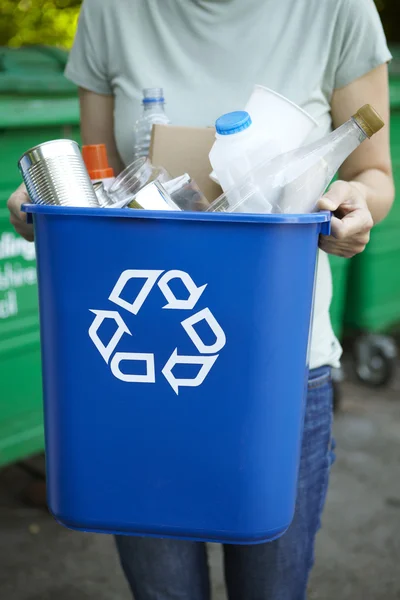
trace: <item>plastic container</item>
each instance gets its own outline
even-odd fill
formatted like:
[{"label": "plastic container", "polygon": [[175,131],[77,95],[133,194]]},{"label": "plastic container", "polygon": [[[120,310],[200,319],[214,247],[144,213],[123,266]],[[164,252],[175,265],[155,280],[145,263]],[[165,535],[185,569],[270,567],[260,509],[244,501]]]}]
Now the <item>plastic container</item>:
[{"label": "plastic container", "polygon": [[329,260],[332,274],[333,294],[330,309],[330,316],[333,330],[338,339],[342,339],[344,331],[344,319],[346,307],[346,300],[348,277],[351,261],[348,259],[330,255]]},{"label": "plastic container", "polygon": [[82,156],[89,174],[89,176],[94,183],[98,182],[102,182],[105,190],[107,191],[115,179],[113,168],[109,166],[107,152],[105,144],[96,144],[94,145],[82,145]]},{"label": "plastic container", "polygon": [[307,376],[307,357],[319,233],[329,233],[329,214],[295,215],[252,215],[88,209],[25,205],[24,210],[33,216],[38,262],[44,388],[49,507],[58,522],[80,530],[252,544],[274,539],[286,531],[294,514]]},{"label": "plastic container", "polygon": [[174,202],[171,197],[162,185],[158,181],[154,181],[141,188],[125,208],[165,211],[174,210],[180,211],[180,209]]},{"label": "plastic container", "polygon": [[135,160],[149,155],[152,126],[155,124],[162,124],[166,125],[171,122],[165,112],[165,100],[162,88],[148,88],[143,90],[143,112],[141,117],[136,121],[134,131],[134,156]]},{"label": "plastic container", "polygon": [[349,329],[373,333],[385,333],[400,328],[400,271],[399,267],[400,259],[400,239],[399,235],[400,219],[400,204],[398,198],[398,192],[400,188],[400,75],[400,61],[394,60],[391,66],[390,87],[391,113],[391,151],[395,184],[397,195],[391,211],[386,219],[373,228],[370,242],[363,253],[351,260],[348,303],[346,311],[346,324]]},{"label": "plastic container", "polygon": [[249,114],[244,111],[236,111],[221,116],[216,122],[216,140],[210,152],[209,157],[214,173],[224,192],[230,190],[235,186],[257,165],[280,153],[280,148],[278,143],[272,140],[267,140],[253,124]]},{"label": "plastic container", "polygon": [[[238,181],[210,206],[210,210],[224,210],[228,212],[275,213],[310,213],[316,210],[317,202],[344,161],[363,141],[372,136],[384,126],[384,122],[370,105],[365,105],[346,123],[320,140],[271,159],[261,160],[263,148],[253,156],[254,168],[248,168],[250,163],[245,154],[236,160],[246,167],[241,174],[239,167],[228,171],[238,177]],[[250,117],[243,118],[243,127],[250,128]],[[218,139],[210,154],[210,159],[214,149],[218,151]],[[236,166],[233,159],[228,166]],[[220,147],[221,165],[223,152]],[[238,152],[240,152],[241,146],[239,141]],[[238,113],[244,116],[248,113]]]},{"label": "plastic container", "polygon": [[201,212],[205,211],[209,208],[210,203],[204,195],[196,183],[188,174],[184,174],[184,175],[163,184],[163,186],[170,195],[172,200],[181,210],[197,212]]},{"label": "plastic container", "polygon": [[282,153],[288,152],[297,148],[303,144],[314,129],[318,126],[318,122],[310,115],[290,100],[272,90],[260,85],[256,85],[245,109],[250,115],[255,127],[270,139],[279,140],[280,149]]},{"label": "plastic container", "polygon": [[138,159],[129,165],[116,177],[114,182],[108,190],[108,195],[113,202],[118,203],[128,201],[142,188],[146,185],[154,181],[162,183],[168,181],[172,178],[164,168],[152,165],[149,159],[144,157]]},{"label": "plastic container", "polygon": [[98,181],[94,182],[93,181],[93,186],[99,206],[104,207],[110,207],[114,206],[114,204],[108,195],[101,180]]}]

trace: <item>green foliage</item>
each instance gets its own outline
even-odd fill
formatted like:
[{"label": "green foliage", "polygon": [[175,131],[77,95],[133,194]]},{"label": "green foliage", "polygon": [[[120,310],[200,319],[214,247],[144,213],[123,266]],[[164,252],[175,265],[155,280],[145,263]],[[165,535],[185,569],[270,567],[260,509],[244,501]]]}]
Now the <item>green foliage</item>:
[{"label": "green foliage", "polygon": [[0,46],[5,45],[16,47],[26,45],[42,44],[66,47],[70,47],[73,40],[80,8],[81,0],[0,0]]},{"label": "green foliage", "polygon": [[[82,0],[0,0],[0,45],[7,45],[15,47],[26,45],[39,44],[54,45],[69,48],[72,43],[75,31],[80,7]],[[375,0],[377,6],[384,24],[386,33],[390,42],[400,42],[400,30],[398,12],[398,0]],[[193,0],[180,0],[187,2]]]}]

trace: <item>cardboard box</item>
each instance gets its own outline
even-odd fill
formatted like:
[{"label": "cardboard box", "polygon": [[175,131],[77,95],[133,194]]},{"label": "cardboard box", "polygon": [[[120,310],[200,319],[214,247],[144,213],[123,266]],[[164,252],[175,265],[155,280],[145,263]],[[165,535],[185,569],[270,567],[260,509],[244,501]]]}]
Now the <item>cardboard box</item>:
[{"label": "cardboard box", "polygon": [[208,156],[215,139],[215,128],[204,128],[184,127],[168,125],[154,125],[152,131],[152,137],[149,154],[152,164],[164,167],[175,178],[187,172],[194,179],[201,190],[210,203],[222,194],[222,189],[208,177],[212,170]]}]

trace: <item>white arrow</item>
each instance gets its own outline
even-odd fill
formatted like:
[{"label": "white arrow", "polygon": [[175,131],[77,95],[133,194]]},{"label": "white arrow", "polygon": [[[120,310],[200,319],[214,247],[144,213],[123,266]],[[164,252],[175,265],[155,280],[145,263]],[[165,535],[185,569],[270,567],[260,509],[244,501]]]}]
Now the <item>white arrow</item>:
[{"label": "white arrow", "polygon": [[[119,313],[117,311],[88,309],[96,315],[88,331],[90,337],[103,358],[107,364],[111,355],[124,333],[132,335]],[[113,319],[118,327],[107,345],[104,345],[97,333],[99,328],[105,319]]]},{"label": "white arrow", "polygon": [[[154,356],[153,354],[137,353],[124,353],[118,352],[113,357],[111,363],[111,371],[115,377],[125,382],[134,383],[155,383],[155,369]],[[122,372],[119,365],[124,361],[135,361],[146,362],[146,372],[144,375],[132,374],[128,373],[128,374]]]},{"label": "white arrow", "polygon": [[[202,384],[219,355],[211,356],[187,356],[179,355],[176,348],[163,368],[162,373],[177,395],[179,394],[179,387],[197,387]],[[172,371],[176,364],[197,364],[202,366],[194,379],[176,379]]]},{"label": "white arrow", "polygon": [[[193,309],[207,285],[206,284],[198,288],[188,273],[178,270],[171,270],[165,273],[158,283],[158,285],[168,303],[162,308],[169,309],[182,309],[189,310]],[[189,293],[189,297],[186,299],[177,299],[176,297],[168,285],[171,280],[179,278],[185,286]]]},{"label": "white arrow", "polygon": [[[196,347],[200,354],[212,354],[220,351],[226,345],[226,337],[224,332],[219,324],[209,309],[210,308],[205,308],[181,322],[181,324]],[[203,320],[205,320],[214,334],[216,339],[214,343],[210,345],[207,345],[203,342],[193,326],[195,324]]]},{"label": "white arrow", "polygon": [[[156,282],[158,278],[164,271],[162,270],[125,270],[120,276],[109,297],[109,300],[130,312],[136,315],[139,311]],[[135,300],[131,303],[121,298],[120,295],[128,281],[135,278],[146,279],[146,280],[137,296]]]}]

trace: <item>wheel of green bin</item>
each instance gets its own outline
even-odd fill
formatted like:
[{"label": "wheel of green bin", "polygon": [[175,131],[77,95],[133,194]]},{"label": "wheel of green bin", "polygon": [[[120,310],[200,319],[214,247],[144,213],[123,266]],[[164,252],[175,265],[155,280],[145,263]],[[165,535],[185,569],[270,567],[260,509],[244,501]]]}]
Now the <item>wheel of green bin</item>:
[{"label": "wheel of green bin", "polygon": [[392,380],[395,373],[397,362],[397,349],[395,341],[390,337],[381,335],[367,334],[368,335],[359,336],[355,342],[353,350],[353,357],[355,365],[355,371],[359,380],[364,383],[372,387],[382,387],[388,385]]}]

